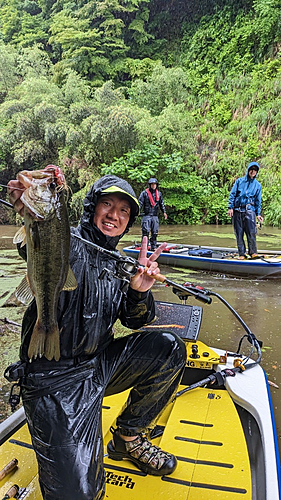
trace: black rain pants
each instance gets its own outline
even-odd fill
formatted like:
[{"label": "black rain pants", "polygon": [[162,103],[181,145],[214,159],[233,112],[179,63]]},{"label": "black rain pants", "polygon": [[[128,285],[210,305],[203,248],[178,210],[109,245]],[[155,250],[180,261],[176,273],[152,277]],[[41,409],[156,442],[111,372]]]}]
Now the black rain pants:
[{"label": "black rain pants", "polygon": [[147,236],[149,239],[149,235],[151,232],[150,241],[150,250],[155,250],[157,245],[157,237],[159,229],[159,221],[158,216],[146,215],[142,217],[141,225],[142,233],[142,237]]},{"label": "black rain pants", "polygon": [[239,256],[243,256],[246,252],[246,248],[244,240],[244,234],[246,234],[247,241],[248,245],[248,250],[250,255],[257,253],[256,235],[257,231],[256,222],[256,213],[252,210],[248,210],[242,211],[238,210],[234,210],[233,221],[234,230],[237,242]]},{"label": "black rain pants", "polygon": [[150,427],[167,404],[175,392],[181,379],[186,360],[186,354],[184,342],[171,332],[149,332],[143,331],[112,341],[108,347],[93,358],[75,365],[74,360],[64,360],[57,362],[48,362],[48,370],[40,368],[41,361],[35,361],[30,365],[29,372],[24,378],[22,386],[23,402],[39,468],[39,480],[44,500],[99,500],[104,497],[105,485],[103,462],[104,450],[101,423],[101,410],[104,395],[112,395],[132,388],[125,408],[118,417],[117,424],[125,435],[133,435]]}]

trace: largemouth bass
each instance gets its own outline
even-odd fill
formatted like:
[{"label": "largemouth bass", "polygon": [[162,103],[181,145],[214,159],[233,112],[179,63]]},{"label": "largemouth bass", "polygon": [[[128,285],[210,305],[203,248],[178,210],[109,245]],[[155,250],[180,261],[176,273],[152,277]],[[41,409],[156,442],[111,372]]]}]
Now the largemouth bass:
[{"label": "largemouth bass", "polygon": [[54,359],[58,361],[60,357],[60,349],[59,332],[57,320],[57,308],[59,296],[62,289],[73,290],[77,285],[74,275],[69,266],[70,230],[68,215],[65,199],[66,184],[64,176],[60,168],[49,164],[44,170],[22,171],[16,177],[26,188],[21,197],[24,207],[24,227],[20,229],[14,238],[14,243],[26,243],[27,261],[27,279],[20,284],[16,292],[17,297],[25,303],[31,295],[30,290],[35,298],[37,307],[37,319],[31,337],[28,352],[29,359],[45,356],[49,360]]}]

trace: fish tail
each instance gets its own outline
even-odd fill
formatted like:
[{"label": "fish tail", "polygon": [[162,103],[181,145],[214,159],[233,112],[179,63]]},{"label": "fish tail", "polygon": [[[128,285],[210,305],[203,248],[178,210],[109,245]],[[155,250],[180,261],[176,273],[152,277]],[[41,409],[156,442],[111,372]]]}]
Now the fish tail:
[{"label": "fish tail", "polygon": [[60,346],[59,331],[57,323],[48,333],[45,340],[45,350],[44,354],[47,359],[50,360],[55,359],[55,361],[59,361],[60,357]]},{"label": "fish tail", "polygon": [[35,325],[33,331],[30,341],[28,352],[28,356],[30,360],[35,359],[39,356],[40,358],[44,355],[48,360],[52,360],[54,358],[57,362],[60,358],[60,351],[59,332],[57,324],[52,325],[52,327],[47,330],[41,322],[37,320]]}]

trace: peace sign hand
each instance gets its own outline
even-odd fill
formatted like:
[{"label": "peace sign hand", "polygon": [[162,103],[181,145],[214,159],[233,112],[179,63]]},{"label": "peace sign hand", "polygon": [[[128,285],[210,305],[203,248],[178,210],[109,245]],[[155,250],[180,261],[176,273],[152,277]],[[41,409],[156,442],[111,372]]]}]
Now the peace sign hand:
[{"label": "peace sign hand", "polygon": [[144,292],[149,290],[153,285],[155,281],[153,276],[160,273],[160,270],[156,261],[156,260],[164,249],[165,249],[168,243],[162,243],[147,259],[147,255],[148,239],[145,235],[142,240],[138,261],[143,267],[138,268],[137,274],[131,278],[130,283],[130,287],[135,290],[140,292]]}]

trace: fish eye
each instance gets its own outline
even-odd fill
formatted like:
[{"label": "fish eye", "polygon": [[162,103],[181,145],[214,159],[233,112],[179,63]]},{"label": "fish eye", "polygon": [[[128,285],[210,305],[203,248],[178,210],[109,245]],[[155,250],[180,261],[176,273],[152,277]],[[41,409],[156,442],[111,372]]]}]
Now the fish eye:
[{"label": "fish eye", "polygon": [[51,191],[55,191],[56,190],[56,186],[57,187],[55,182],[51,182],[49,186],[49,187]]}]

